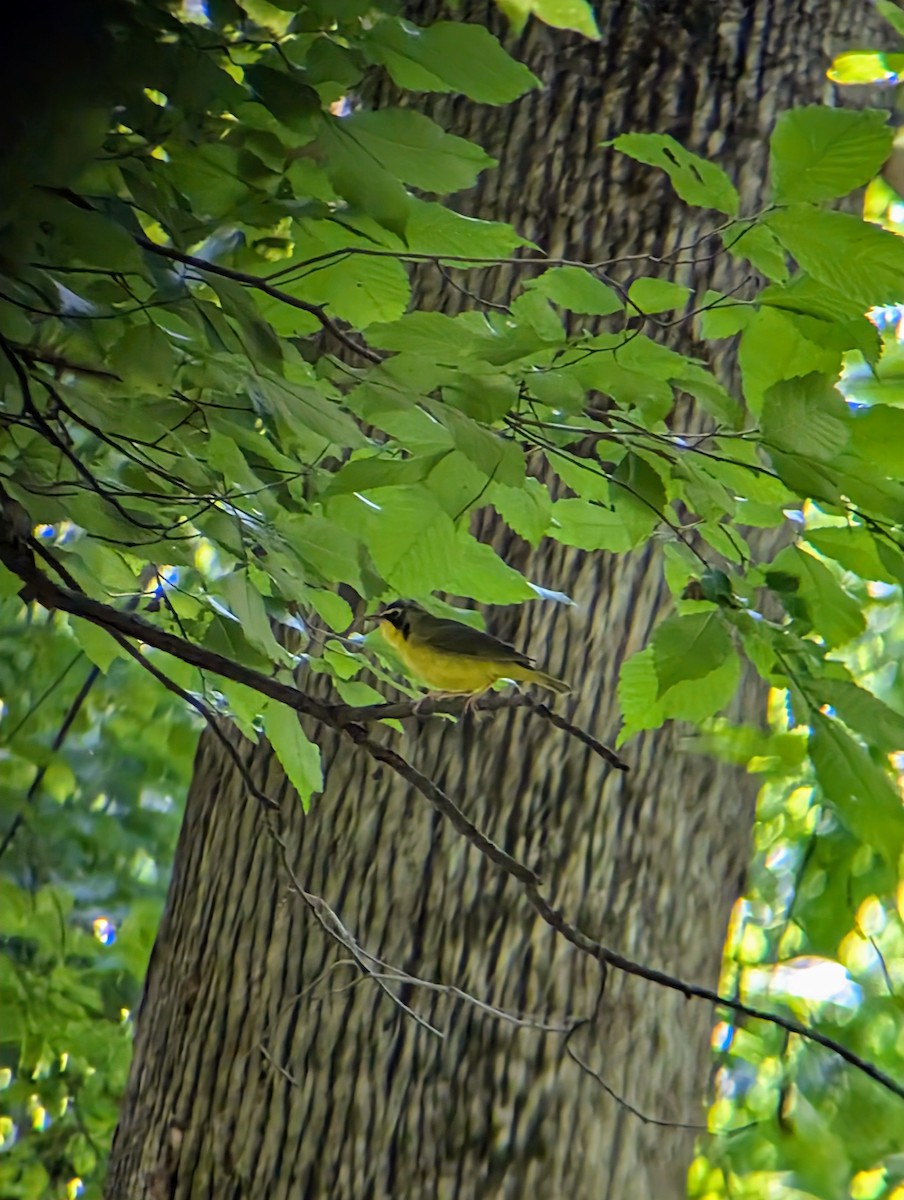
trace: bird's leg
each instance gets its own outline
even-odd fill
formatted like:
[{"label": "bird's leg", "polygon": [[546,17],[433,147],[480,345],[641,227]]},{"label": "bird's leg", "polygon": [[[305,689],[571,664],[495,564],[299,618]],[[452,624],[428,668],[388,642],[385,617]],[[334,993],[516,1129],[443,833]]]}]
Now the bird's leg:
[{"label": "bird's leg", "polygon": [[481,691],[468,694],[463,705],[462,715],[468,714],[477,715],[476,705],[485,693],[485,689]]}]

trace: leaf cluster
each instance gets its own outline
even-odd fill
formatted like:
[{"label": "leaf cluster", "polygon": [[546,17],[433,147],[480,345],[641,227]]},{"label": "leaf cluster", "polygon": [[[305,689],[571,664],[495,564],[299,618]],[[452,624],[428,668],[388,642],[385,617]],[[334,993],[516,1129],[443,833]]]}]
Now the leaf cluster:
[{"label": "leaf cluster", "polygon": [[[679,261],[552,261],[508,225],[465,218],[441,198],[471,186],[493,160],[406,104],[371,112],[355,98],[366,72],[380,69],[410,93],[457,92],[490,106],[514,100],[538,83],[482,26],[445,20],[424,28],[357,0],[287,4],[210,0],[202,18],[145,0],[116,26],[118,48],[85,98],[82,139],[47,141],[39,171],[28,143],[15,148],[25,181],[0,197],[0,474],[7,520],[23,518],[44,569],[111,607],[131,605],[181,638],[289,682],[303,665],[350,705],[376,702],[390,676],[376,640],[355,634],[354,617],[399,594],[446,611],[459,600],[507,606],[561,593],[556,578],[529,579],[474,533],[474,515],[486,508],[531,547],[549,539],[587,553],[624,554],[655,545],[675,608],[620,672],[621,741],[673,719],[694,724],[710,749],[741,756],[742,737],[712,721],[732,704],[745,663],[789,700],[794,719],[785,734],[755,744],[760,760],[803,763],[821,804],[889,891],[904,841],[904,823],[889,754],[904,742],[899,700],[866,691],[846,653],[867,631],[868,583],[896,592],[904,583],[904,466],[897,448],[903,419],[898,346],[863,314],[900,298],[904,244],[891,233],[829,207],[877,173],[892,145],[884,111],[805,107],[780,116],[771,143],[771,201],[750,213],[726,172],[662,134],[626,132],[598,153],[621,153],[666,174],[681,201],[711,211],[711,228],[688,253],[701,274],[716,255],[738,260],[742,282],[732,294],[704,292]],[[184,778],[193,726],[101,626],[41,614],[19,600],[22,578],[0,567],[4,619],[24,640],[18,666],[50,700],[5,679],[3,808],[13,821],[38,768],[45,768],[5,894],[2,969],[18,1009],[39,1001],[7,1040],[12,1109],[61,1113],[60,1171],[48,1182],[23,1149],[3,1191],[27,1197],[94,1168],[79,1138],[101,1145],[113,1117],[76,1106],[79,1128],[64,1124],[79,1084],[59,1083],[88,1013],[107,1023],[77,1070],[115,1093],[125,1059],[100,1069],[94,1058],[123,1043],[116,1014],[131,1005],[160,885],[129,891],[140,836],[150,864],[165,861],[172,825],[145,831],[149,777],[169,797]],[[250,738],[267,735],[305,804],[323,785],[319,752],[287,707],[161,653],[153,656],[173,684],[232,718]],[[419,309],[412,301],[413,269],[440,272],[467,300],[458,316]],[[120,930],[121,978],[105,992],[112,957],[89,931],[93,919],[138,913],[135,943]],[[88,663],[100,673],[63,752],[51,745]],[[586,5],[507,5],[593,35]],[[787,529],[790,512],[799,535],[768,562],[756,561],[750,531]],[[112,37],[109,10],[89,5],[84,20],[101,42]],[[513,295],[486,295],[500,263],[518,276]],[[79,651],[69,682],[53,683],[62,659]],[[51,909],[65,935],[46,941]]]}]

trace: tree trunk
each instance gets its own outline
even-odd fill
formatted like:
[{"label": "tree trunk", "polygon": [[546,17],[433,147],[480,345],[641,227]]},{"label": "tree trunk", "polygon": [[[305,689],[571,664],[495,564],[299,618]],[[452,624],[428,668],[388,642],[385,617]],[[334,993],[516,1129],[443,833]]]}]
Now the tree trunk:
[{"label": "tree trunk", "polygon": [[[319,729],[328,787],[305,817],[267,747],[240,746],[262,788],[283,800],[278,825],[299,883],[331,906],[362,947],[394,968],[462,990],[529,1023],[519,1027],[440,991],[387,985],[445,1037],[418,1025],[357,969],[290,886],[278,844],[215,740],[202,738],[168,900],[137,1025],[135,1055],[111,1162],[107,1197],[373,1200],[680,1197],[694,1130],[645,1124],[628,1105],[661,1122],[702,1125],[711,1009],[644,982],[601,970],[542,925],[520,892],[395,777]],[[708,216],[680,205],[660,174],[597,146],[625,129],[670,132],[692,149],[719,157],[752,211],[763,194],[768,137],[777,112],[790,105],[823,100],[830,53],[878,35],[871,9],[840,0],[606,0],[597,45],[531,23],[518,51],[541,77],[545,88],[500,111],[440,98],[431,105],[445,123],[478,141],[501,161],[467,202],[476,215],[507,219],[551,254],[597,261],[618,254],[662,254],[696,240]],[[522,710],[452,725],[438,721],[389,738],[505,849],[537,869],[565,915],[615,950],[688,979],[715,985],[729,911],[743,881],[756,785],[722,765],[682,753],[671,728],[628,744],[629,776],[613,773],[582,745]],[[576,684],[570,718],[611,744],[618,726],[616,684],[620,662],[641,647],[669,602],[656,549],[618,558],[545,544],[539,551],[488,527],[506,557],[536,581],[571,594],[578,608],[537,605],[504,614],[494,631],[515,639]],[[723,256],[693,268],[694,287],[728,284]],[[738,698],[735,716],[758,721],[763,696],[749,685]],[[571,1061],[562,1034],[544,1029],[584,1018],[567,1045],[605,1084]],[[499,276],[477,289],[499,300],[509,282]]]}]

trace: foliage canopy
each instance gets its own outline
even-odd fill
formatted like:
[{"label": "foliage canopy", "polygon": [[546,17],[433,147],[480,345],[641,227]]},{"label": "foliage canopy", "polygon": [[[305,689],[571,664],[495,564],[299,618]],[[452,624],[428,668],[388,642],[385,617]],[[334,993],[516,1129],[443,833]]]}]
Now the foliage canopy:
[{"label": "foliage canopy", "polygon": [[[848,889],[800,888],[794,913],[795,945],[832,958],[861,901],[893,897],[904,840],[904,817],[891,754],[904,746],[904,698],[897,669],[864,684],[860,668],[904,582],[904,392],[899,345],[863,314],[901,299],[904,243],[890,231],[830,207],[878,173],[893,143],[885,111],[805,107],[780,116],[771,143],[771,201],[749,212],[728,174],[660,133],[627,130],[604,148],[665,172],[681,201],[709,211],[702,248],[746,263],[745,284],[724,296],[625,257],[591,265],[549,260],[510,226],[467,218],[442,201],[494,166],[488,154],[405,105],[372,111],[350,100],[368,69],[383,68],[401,91],[460,92],[485,105],[511,103],[537,83],[483,27],[449,20],[424,28],[358,0],[278,4],[210,0],[203,13],[148,1],[84,5],[78,46],[93,49],[96,73],[69,58],[58,88],[38,97],[11,148],[0,197],[0,473],[6,531],[0,572],[4,771],[0,791],[5,863],[0,991],[8,1150],[0,1158],[0,1191],[13,1197],[60,1195],[79,1176],[94,1195],[129,1050],[121,1013],[135,1002],[161,896],[155,863],[169,854],[195,726],[190,709],[148,676],[104,619],[48,614],[31,601],[32,570],[111,609],[133,609],[186,642],[287,682],[302,661],[351,706],[378,702],[393,677],[374,640],[351,637],[353,607],[403,595],[454,612],[435,592],[491,606],[562,599],[556,578],[527,579],[472,533],[471,515],[486,506],[533,547],[547,538],[589,552],[626,554],[655,540],[676,608],[620,673],[621,741],[673,719],[698,726],[697,748],[753,762],[770,780],[764,817],[776,843],[820,829],[812,862]],[[158,672],[255,738],[266,733],[305,804],[323,787],[319,754],[288,707],[173,655],[148,652]],[[717,718],[733,699],[745,661],[788,703],[776,733],[733,728]],[[440,271],[469,293],[468,309],[453,316],[412,307],[412,271]],[[849,1078],[831,1115],[810,1095],[814,1141],[858,1107],[899,1103]],[[586,4],[505,2],[505,11],[596,35]],[[894,1065],[901,1026],[878,990],[870,1003],[894,1032],[865,1040],[864,1055]],[[503,260],[516,262],[520,282],[511,298],[476,301],[484,271]],[[765,563],[750,552],[750,530],[784,528],[791,513],[799,535]],[[841,1169],[809,1171],[803,1154],[796,1168],[814,1195],[835,1195]],[[55,737],[89,672],[93,680],[63,743]],[[776,1141],[758,1125],[753,1152],[774,1167]],[[708,366],[737,349],[737,387]],[[862,1170],[893,1151],[893,1139],[875,1134]],[[703,358],[676,349],[691,328],[708,347]],[[691,1186],[713,1193],[712,1165],[701,1159]],[[808,1066],[795,1076],[802,1094],[823,1076]],[[730,1167],[742,1161],[737,1137],[719,1152]],[[875,963],[867,962],[862,986],[875,989]]]}]

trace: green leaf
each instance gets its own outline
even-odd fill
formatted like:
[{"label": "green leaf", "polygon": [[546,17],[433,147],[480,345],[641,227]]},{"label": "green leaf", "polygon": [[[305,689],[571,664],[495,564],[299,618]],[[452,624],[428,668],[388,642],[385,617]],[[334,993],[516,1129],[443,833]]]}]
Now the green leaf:
[{"label": "green leaf", "polygon": [[820,702],[831,706],[844,723],[863,737],[866,742],[887,754],[898,753],[904,750],[904,715],[900,714],[866,690],[847,680],[839,679],[818,679],[807,685],[817,692]]},{"label": "green leaf", "polygon": [[464,529],[459,530],[437,499],[423,487],[401,487],[380,490],[378,510],[348,497],[337,497],[330,506],[342,506],[342,518],[365,535],[375,565],[390,591],[403,596],[423,596],[442,590],[490,603],[513,603],[536,595],[522,576],[504,563],[489,546],[479,543]]},{"label": "green leaf", "polygon": [[723,244],[733,257],[745,259],[757,270],[767,278],[782,283],[789,279],[788,256],[773,230],[758,222],[749,225],[739,233],[737,227],[731,227],[720,234]]},{"label": "green leaf", "polygon": [[654,314],[684,307],[692,293],[690,288],[665,280],[650,278],[639,278],[632,283],[628,292],[628,298],[643,314]]},{"label": "green leaf", "polygon": [[770,145],[772,182],[775,204],[786,204],[804,201],[818,201],[840,197],[869,182],[880,170],[891,150],[893,134],[884,111],[813,105],[794,109],[781,114],[775,126]]},{"label": "green leaf", "polygon": [[670,135],[655,133],[629,133],[620,135],[604,145],[610,145],[640,162],[663,169],[668,175],[677,194],[687,203],[698,206],[712,208],[734,217],[739,210],[739,199],[737,191],[722,168],[688,151]]},{"label": "green leaf", "polygon": [[539,81],[526,67],[512,59],[483,25],[453,21],[441,21],[424,28],[404,20],[385,18],[374,23],[364,44],[373,60],[383,65],[398,86],[413,91],[461,93],[480,103],[504,104],[516,99],[528,90],[539,86]]},{"label": "green leaf", "polygon": [[862,458],[892,479],[904,479],[904,456],[900,450],[904,441],[904,411],[884,405],[875,405],[854,414],[850,422],[852,446]]},{"label": "green leaf", "polygon": [[[376,322],[394,321],[404,313],[410,298],[410,287],[405,267],[393,257],[353,256],[347,262],[342,252],[331,262],[321,262],[315,272],[304,274],[297,281],[282,286],[290,295],[325,306],[333,317],[338,317],[359,330]],[[330,255],[360,241],[339,227],[326,222],[304,219],[297,223],[298,241],[304,248],[304,259]],[[274,299],[260,304],[260,311],[281,333],[291,336],[306,328],[300,320],[306,316]],[[283,327],[276,323],[281,316]],[[371,163],[371,175],[376,173]]]},{"label": "green leaf", "polygon": [[319,94],[299,78],[286,71],[278,70],[263,64],[256,64],[244,67],[244,77],[261,103],[286,127],[301,135],[310,135],[315,127],[312,118],[320,114],[321,104]]},{"label": "green leaf", "polygon": [[740,679],[740,663],[736,654],[729,654],[722,663],[700,678],[679,682],[660,695],[660,683],[656,667],[653,647],[649,646],[623,662],[619,675],[618,696],[624,723],[616,742],[619,747],[637,732],[658,727],[669,719],[689,721],[699,724],[728,706],[736,695]]},{"label": "green leaf", "polygon": [[490,545],[480,542],[464,529],[457,531],[444,584],[435,584],[433,590],[441,590],[444,586],[453,594],[469,597],[486,604],[512,604],[536,598],[536,591],[522,575],[503,561]]},{"label": "green leaf", "polygon": [[815,712],[811,719],[810,754],[822,791],[848,829],[890,863],[896,864],[904,842],[904,813],[898,793],[889,774],[874,763],[866,752],[838,723]]},{"label": "green leaf", "polygon": [[355,421],[341,406],[337,397],[320,391],[315,387],[302,384],[290,384],[274,375],[263,375],[258,382],[274,414],[290,425],[294,431],[299,426],[318,435],[332,445],[354,449],[366,446],[368,442]]},{"label": "green leaf", "polygon": [[172,342],[160,328],[149,320],[142,324],[127,329],[111,351],[109,360],[111,368],[124,379],[156,392],[168,390],[172,384],[176,363]]},{"label": "green leaf", "polygon": [[108,632],[87,621],[72,617],[70,621],[73,632],[79,644],[90,662],[106,675],[115,659],[127,657],[126,653]]},{"label": "green leaf", "polygon": [[619,747],[636,732],[657,727],[663,723],[664,717],[661,706],[658,702],[659,684],[652,647],[648,646],[623,661],[620,669],[617,693],[624,724],[616,743]]},{"label": "green leaf", "polygon": [[875,363],[879,358],[881,346],[878,330],[864,314],[857,300],[836,291],[806,275],[797,275],[785,286],[769,285],[759,295],[761,305],[777,308],[791,315],[795,328],[813,343],[833,351],[859,350],[869,363]]},{"label": "green leaf", "polygon": [[672,380],[674,386],[686,392],[700,402],[702,408],[723,425],[730,429],[739,427],[742,415],[741,405],[715,377],[712,373],[704,367],[691,363],[686,370]]},{"label": "green leaf", "polygon": [[816,345],[804,338],[788,315],[770,308],[763,308],[748,321],[742,337],[738,357],[744,383],[744,393],[749,406],[754,413],[759,413],[765,392],[776,382],[806,375],[815,371],[825,374],[836,372],[840,366],[840,353]]},{"label": "green leaf", "polygon": [[445,451],[437,454],[406,458],[389,458],[379,454],[350,460],[335,473],[331,474],[322,495],[326,497],[347,493],[366,492],[384,487],[400,486],[422,482],[445,456],[449,452]]},{"label": "green leaf", "polygon": [[362,547],[358,537],[337,523],[322,516],[282,512],[274,518],[274,527],[298,555],[299,559],[326,583],[349,583],[361,592],[366,591],[362,580],[360,562]]},{"label": "green leaf", "polygon": [[322,122],[318,140],[323,150],[328,176],[337,193],[356,209],[369,216],[378,224],[403,239],[409,214],[409,195],[405,188],[370,150],[345,128],[344,119],[330,117]]},{"label": "green leaf", "polygon": [[304,810],[308,811],[312,797],[323,790],[323,778],[320,751],[318,747],[308,739],[301,725],[297,712],[282,704],[270,700],[264,712],[264,725],[267,738],[290,781],[297,791]]},{"label": "green leaf", "polygon": [[230,715],[243,735],[251,741],[257,743],[258,737],[256,725],[268,703],[260,693],[250,687],[221,677],[219,684],[229,706]]},{"label": "green leaf", "polygon": [[764,445],[793,451],[823,462],[832,463],[850,440],[852,423],[845,401],[825,377],[814,373],[800,379],[782,381],[773,385],[765,394],[762,410],[762,438]]},{"label": "green leaf", "polygon": [[274,637],[264,603],[259,591],[252,584],[247,571],[238,571],[221,577],[216,581],[215,589],[224,599],[241,626],[242,631],[249,643],[273,661],[289,664],[293,661],[285,648],[280,646]]},{"label": "green leaf", "polygon": [[413,198],[409,204],[409,217],[405,232],[409,249],[414,252],[440,256],[447,255],[459,257],[492,258],[508,258],[518,247],[533,245],[506,223],[482,220],[460,214],[438,203]]},{"label": "green leaf", "polygon": [[623,305],[615,291],[588,270],[577,266],[561,266],[550,268],[537,278],[526,283],[525,287],[534,289],[554,303],[568,310],[591,315],[606,316],[623,311]]},{"label": "green leaf", "polygon": [[414,454],[436,454],[452,449],[453,441],[447,428],[432,417],[388,377],[385,381],[377,377],[373,383],[361,385],[346,397],[347,404],[367,424],[371,424],[391,435],[404,448]]},{"label": "green leaf", "polygon": [[765,220],[805,272],[861,306],[861,311],[875,305],[896,303],[901,296],[901,279],[904,274],[904,242],[894,234],[846,213],[821,211],[803,203],[771,213]]},{"label": "green leaf", "polygon": [[453,383],[444,387],[442,393],[444,402],[450,403],[476,421],[490,423],[499,421],[518,406],[518,390],[516,382],[511,376],[499,374],[476,376],[459,369]]},{"label": "green leaf", "polygon": [[753,306],[748,303],[735,301],[714,290],[708,290],[704,297],[705,309],[698,315],[703,336],[707,339],[720,339],[734,337],[745,329],[755,314]]},{"label": "green leaf", "polygon": [[[825,526],[807,529],[804,535],[808,543],[826,557],[835,560],[840,566],[865,580],[877,580],[889,583],[904,584],[904,555],[883,543],[879,544],[867,528],[860,526]],[[883,557],[883,552],[892,551],[895,556],[890,561]]]},{"label": "green leaf", "polygon": [[548,535],[563,544],[586,550],[605,550],[613,552],[625,552],[631,548],[632,540],[622,518],[611,509],[600,503],[591,503],[583,498],[558,500],[553,504]]},{"label": "green leaf", "polygon": [[539,338],[530,337],[519,350],[518,355],[543,348],[544,343],[555,344],[564,342],[564,329],[561,320],[547,300],[538,291],[525,291],[514,300],[510,306],[510,314],[522,328],[522,332],[534,331]]},{"label": "green leaf", "polygon": [[658,684],[657,699],[679,682],[698,679],[710,673],[723,663],[731,651],[731,639],[718,613],[712,612],[701,612],[684,615],[678,615],[668,618],[658,626],[650,642]]},{"label": "green leaf", "polygon": [[553,370],[531,370],[524,380],[531,396],[554,411],[560,413],[582,413],[584,409],[585,389],[569,370]]},{"label": "green leaf", "polygon": [[502,437],[471,420],[454,412],[446,412],[446,423],[456,446],[488,479],[513,486],[521,484],[525,477],[524,455],[520,447],[513,440]]},{"label": "green leaf", "polygon": [[639,545],[649,537],[653,530],[664,517],[667,500],[662,478],[644,454],[629,452],[620,462],[611,476],[610,497],[616,512],[628,530],[633,546]]},{"label": "green leaf", "polygon": [[197,216],[217,220],[225,218],[253,193],[239,166],[240,152],[237,147],[221,143],[193,146],[177,143],[168,150],[167,173],[174,186],[185,196],[192,210]]},{"label": "green leaf", "polygon": [[520,32],[529,16],[533,15],[546,24],[556,28],[572,30],[594,40],[598,40],[599,32],[592,8],[585,0],[497,0],[499,6],[512,24],[516,32]]},{"label": "green leaf", "polygon": [[609,473],[598,460],[590,457],[585,458],[550,449],[547,452],[548,462],[560,479],[578,496],[586,500],[603,504],[608,510],[610,506],[610,478]]},{"label": "green leaf", "polygon": [[827,645],[832,647],[844,645],[865,630],[865,620],[859,603],[846,593],[828,568],[814,556],[795,546],[785,548],[771,563],[770,570],[796,578],[799,585],[795,595],[804,601],[812,627],[824,638]]},{"label": "green leaf", "polygon": [[387,108],[357,113],[342,119],[342,127],[345,135],[355,141],[364,153],[371,157],[399,180],[425,191],[442,194],[462,190],[473,186],[480,172],[496,162],[474,143],[446,133],[430,119],[410,108]]},{"label": "green leaf", "polygon": [[593,355],[575,364],[570,370],[586,389],[596,389],[611,397],[622,409],[639,408],[646,422],[651,423],[665,418],[672,408],[674,399],[672,389],[668,382],[642,370],[635,370],[624,363],[628,356],[620,354],[617,361],[605,353]]},{"label": "green leaf", "polygon": [[875,0],[877,10],[888,22],[899,36],[904,37],[904,11],[892,0]]},{"label": "green leaf", "polygon": [[74,202],[48,192],[31,191],[30,196],[34,221],[40,221],[41,237],[38,247],[54,262],[67,261],[105,270],[144,273],[145,269],[141,254],[133,238],[118,222],[99,212],[86,210]]},{"label": "green leaf", "polygon": [[548,530],[551,522],[553,505],[546,486],[533,477],[527,477],[522,486],[514,487],[495,482],[490,485],[486,496],[510,529],[533,545],[537,545]]}]

